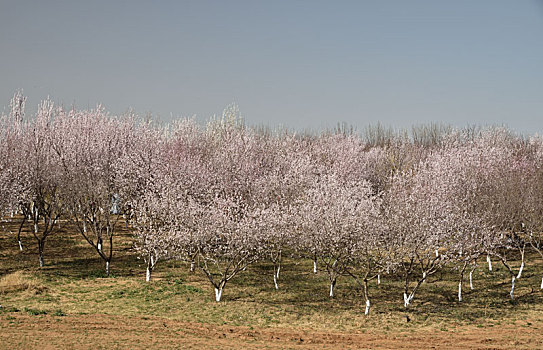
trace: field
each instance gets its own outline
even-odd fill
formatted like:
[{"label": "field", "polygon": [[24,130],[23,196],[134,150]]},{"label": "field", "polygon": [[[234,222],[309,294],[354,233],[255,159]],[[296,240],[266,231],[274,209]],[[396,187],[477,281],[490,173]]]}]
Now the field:
[{"label": "field", "polygon": [[364,316],[364,302],[361,292],[350,278],[339,279],[334,299],[328,298],[328,283],[325,271],[312,274],[312,261],[287,258],[282,268],[277,292],[273,286],[272,265],[264,261],[251,266],[227,285],[220,303],[215,303],[212,287],[200,271],[189,273],[189,264],[173,261],[159,262],[150,283],[145,283],[145,265],[133,251],[130,231],[122,229],[117,237],[110,277],[105,277],[102,263],[94,250],[64,220],[58,233],[48,239],[45,250],[45,268],[39,268],[36,242],[27,231],[23,233],[24,251],[19,251],[15,235],[8,232],[17,230],[17,222],[7,222],[0,234],[0,349],[108,348],[224,348],[335,348],[408,349],[429,348],[526,349],[543,348],[543,292],[539,287],[543,270],[541,261],[530,253],[522,278],[517,282],[515,301],[509,299],[510,280],[505,268],[496,262],[491,273],[482,262],[474,274],[474,291],[465,282],[464,301],[457,302],[458,273],[447,269],[432,276],[422,287],[407,312],[403,307],[401,282],[396,276],[383,276],[380,286],[373,280],[371,286],[372,310],[369,316]]}]

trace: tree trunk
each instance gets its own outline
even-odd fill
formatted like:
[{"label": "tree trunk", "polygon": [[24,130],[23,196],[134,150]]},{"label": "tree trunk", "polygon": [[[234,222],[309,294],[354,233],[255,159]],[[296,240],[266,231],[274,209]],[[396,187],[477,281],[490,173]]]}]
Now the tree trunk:
[{"label": "tree trunk", "polygon": [[519,271],[517,276],[516,279],[520,279],[525,265],[525,251],[526,243],[524,243],[521,249],[519,248],[521,255],[521,263]]},{"label": "tree trunk", "polygon": [[219,287],[221,288],[215,288],[215,298],[216,302],[220,302],[222,294],[223,288],[224,287]]},{"label": "tree trunk", "polygon": [[513,301],[514,299],[514,293],[515,283],[516,279],[514,275],[512,278],[512,287],[510,292],[510,296]]},{"label": "tree trunk", "polygon": [[406,308],[409,306],[410,302],[408,295],[409,285],[409,275],[411,268],[413,264],[413,260],[411,260],[410,269],[405,271],[405,276],[404,281],[405,279],[404,286],[404,291],[403,295],[404,303],[404,308],[408,309]]},{"label": "tree trunk", "polygon": [[334,297],[334,288],[336,284],[336,278],[334,278],[331,280],[330,287],[330,291],[329,295],[331,298]]},{"label": "tree trunk", "polygon": [[[462,288],[463,278],[468,262],[469,261],[465,261],[460,274],[460,279],[458,289],[458,301],[461,302],[462,300]],[[471,277],[471,274],[470,275]]]},{"label": "tree trunk", "polygon": [[380,275],[379,273],[377,276],[377,284],[380,285],[381,284]]},{"label": "tree trunk", "polygon": [[146,269],[146,282],[149,282],[151,277],[151,270],[149,266],[149,264]]},{"label": "tree trunk", "polygon": [[516,279],[520,279],[525,265],[524,261],[522,261],[520,267],[518,274],[516,278]]},{"label": "tree trunk", "polygon": [[279,267],[277,267],[274,263],[274,268],[273,277],[275,289],[277,290],[279,289],[277,279],[278,281],[279,271]]},{"label": "tree trunk", "polygon": [[40,268],[44,267],[44,255],[43,257],[44,249],[45,239],[40,239],[38,240],[39,256],[39,264]]},{"label": "tree trunk", "polygon": [[313,273],[316,274],[317,274],[317,262],[316,258],[313,262]]},{"label": "tree trunk", "polygon": [[365,312],[365,316],[369,315],[371,305],[369,297],[368,286],[368,281],[366,277],[364,280],[364,295],[366,303]]},{"label": "tree trunk", "polygon": [[277,261],[273,263],[275,264],[273,265],[277,265],[277,270],[275,274],[277,279],[279,279],[281,267],[282,259],[282,251],[283,250],[279,249]]},{"label": "tree trunk", "polygon": [[17,235],[17,238],[20,251],[23,251],[23,248],[21,239],[21,235],[22,229],[26,221],[26,218],[23,214],[23,219],[19,227]]},{"label": "tree trunk", "polygon": [[408,297],[407,293],[404,292],[403,296],[404,298],[404,307],[407,309],[411,302],[412,302],[414,295],[412,292]]},{"label": "tree trunk", "polygon": [[470,271],[469,277],[470,285],[470,289],[473,290],[474,290],[473,283],[473,273],[478,266],[476,263],[474,267],[473,265],[473,267]]},{"label": "tree trunk", "polygon": [[108,260],[106,260],[105,270],[107,278],[108,276],[109,278],[110,272],[110,261]]},{"label": "tree trunk", "polygon": [[152,254],[149,254],[149,257],[147,262],[146,275],[146,282],[149,282],[150,280],[152,271],[154,267],[154,263],[153,259]]},{"label": "tree trunk", "polygon": [[491,259],[489,254],[487,254],[487,256],[488,268],[491,273],[492,270],[492,264]]}]

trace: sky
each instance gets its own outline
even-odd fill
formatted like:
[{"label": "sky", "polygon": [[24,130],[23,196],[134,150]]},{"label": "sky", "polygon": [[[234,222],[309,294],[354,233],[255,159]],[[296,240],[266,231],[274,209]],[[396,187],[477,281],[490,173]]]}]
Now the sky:
[{"label": "sky", "polygon": [[50,1],[0,0],[0,106],[7,106],[15,91],[22,88],[27,98],[27,109],[31,113],[40,101],[48,96],[58,104],[80,108],[93,108],[101,104],[114,115],[123,114],[130,108],[140,115],[150,113],[167,122],[173,118],[194,116],[201,121],[220,114],[227,105],[237,104],[246,123],[252,125],[281,126],[296,130],[317,130],[345,123],[360,129],[375,122],[398,129],[426,123],[441,123],[461,127],[469,125],[504,125],[524,134],[543,134],[543,0],[501,0],[295,1],[235,1],[101,1]]}]

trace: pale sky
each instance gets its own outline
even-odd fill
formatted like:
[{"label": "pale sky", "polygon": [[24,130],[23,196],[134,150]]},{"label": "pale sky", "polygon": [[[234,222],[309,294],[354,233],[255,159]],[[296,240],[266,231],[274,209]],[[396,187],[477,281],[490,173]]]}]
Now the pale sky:
[{"label": "pale sky", "polygon": [[91,109],[101,102],[112,114],[120,114],[132,107],[139,115],[150,112],[167,121],[172,117],[196,115],[201,121],[220,113],[227,104],[237,103],[247,124],[272,126],[283,125],[296,130],[332,127],[342,121],[359,129],[376,122],[395,127],[434,122],[463,126],[470,124],[504,124],[519,132],[543,134],[543,0],[316,1],[114,1],[14,1],[0,0],[0,106],[7,106],[16,89],[24,89],[30,111],[49,94],[56,103]]}]

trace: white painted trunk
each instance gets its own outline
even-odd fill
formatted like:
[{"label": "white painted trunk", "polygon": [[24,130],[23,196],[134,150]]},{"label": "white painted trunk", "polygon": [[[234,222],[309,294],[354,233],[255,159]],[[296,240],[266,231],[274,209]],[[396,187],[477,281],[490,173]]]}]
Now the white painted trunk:
[{"label": "white painted trunk", "polygon": [[36,222],[34,225],[34,230],[37,235],[38,233],[38,225]]},{"label": "white painted trunk", "polygon": [[472,275],[473,271],[470,271],[469,276],[470,289],[472,290],[474,289],[472,281]]},{"label": "white painted trunk", "polygon": [[366,299],[366,302],[365,315],[369,315],[370,308],[371,306],[369,298],[367,301]]},{"label": "white painted trunk", "polygon": [[422,279],[423,277],[423,284],[426,280],[427,275],[426,272],[423,272]]},{"label": "white painted trunk", "polygon": [[520,279],[524,268],[524,262],[522,262],[517,276],[517,277],[515,278]]},{"label": "white painted trunk", "polygon": [[462,282],[459,282],[458,291],[458,301],[461,302],[462,300]]},{"label": "white painted trunk", "polygon": [[42,255],[40,255],[39,258],[39,263],[40,267],[43,267],[44,265],[44,260]]},{"label": "white painted trunk", "polygon": [[377,278],[377,283],[379,286],[381,282],[380,278],[380,275],[378,273]]},{"label": "white painted trunk", "polygon": [[87,231],[86,223],[84,220],[83,222],[83,231],[86,235]]},{"label": "white painted trunk", "polygon": [[215,298],[216,302],[220,302],[222,294],[223,289],[221,287],[220,289],[216,288],[215,289]]},{"label": "white painted trunk", "polygon": [[281,267],[281,266],[280,264],[277,268],[276,278],[279,279]]},{"label": "white painted trunk", "polygon": [[540,289],[543,289],[543,276],[542,279]]},{"label": "white painted trunk", "polygon": [[147,267],[146,272],[146,282],[149,282],[151,277],[151,271],[149,267]]},{"label": "white painted trunk", "polygon": [[436,257],[439,257],[439,252],[437,248],[435,251]]},{"label": "white painted trunk", "polygon": [[332,297],[334,296],[334,283],[331,283],[330,286],[330,291],[329,296]]},{"label": "white painted trunk", "polygon": [[191,260],[190,271],[190,272],[194,272],[195,268],[195,264],[194,260]]},{"label": "white painted trunk", "polygon": [[102,251],[102,244],[99,242],[97,245],[97,249],[100,251]]},{"label": "white painted trunk", "polygon": [[277,281],[277,276],[274,272],[274,277],[273,275],[275,289],[277,290],[279,289]]},{"label": "white painted trunk", "polygon": [[109,267],[109,261],[106,261],[106,275],[110,276],[109,275],[110,270]]},{"label": "white painted trunk", "polygon": [[23,251],[22,241],[21,243],[20,239],[18,242],[20,250],[21,251]]},{"label": "white painted trunk", "polygon": [[488,268],[490,272],[491,270],[492,272],[492,263],[490,257],[490,255],[487,255]]},{"label": "white painted trunk", "polygon": [[403,294],[404,298],[404,307],[407,308],[409,306],[413,299],[414,295],[412,294],[408,296],[406,293]]},{"label": "white painted trunk", "polygon": [[317,263],[318,262],[314,261],[313,268],[313,273],[316,274],[317,274]]},{"label": "white painted trunk", "polygon": [[514,293],[515,283],[516,279],[514,275],[512,278],[512,287],[510,292],[510,296],[513,301],[514,299]]}]

